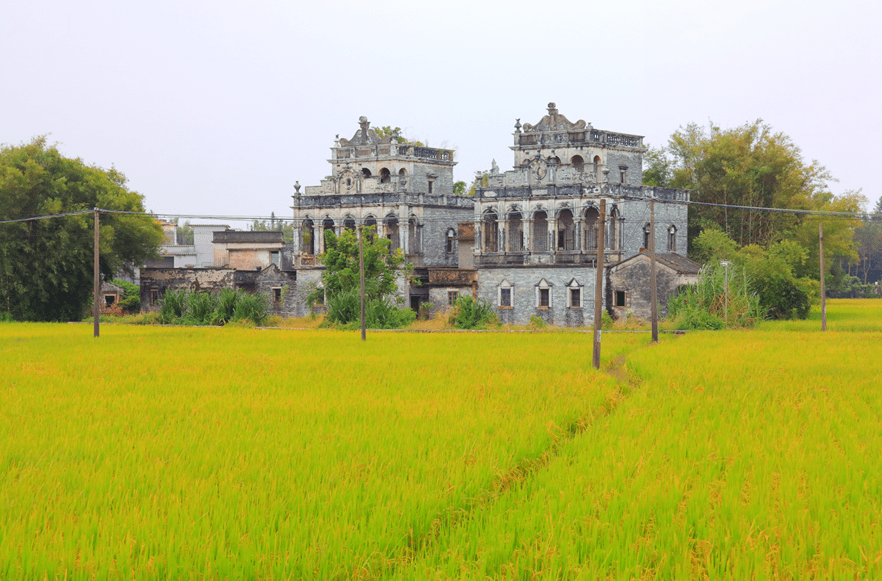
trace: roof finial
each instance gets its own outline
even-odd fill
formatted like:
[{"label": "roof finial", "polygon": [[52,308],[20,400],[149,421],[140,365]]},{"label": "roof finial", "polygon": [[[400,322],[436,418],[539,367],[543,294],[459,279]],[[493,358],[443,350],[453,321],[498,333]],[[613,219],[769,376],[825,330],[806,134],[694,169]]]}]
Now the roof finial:
[{"label": "roof finial", "polygon": [[548,105],[548,111],[549,115],[556,115],[558,114],[558,110],[556,108],[556,104],[553,102],[549,102]]}]

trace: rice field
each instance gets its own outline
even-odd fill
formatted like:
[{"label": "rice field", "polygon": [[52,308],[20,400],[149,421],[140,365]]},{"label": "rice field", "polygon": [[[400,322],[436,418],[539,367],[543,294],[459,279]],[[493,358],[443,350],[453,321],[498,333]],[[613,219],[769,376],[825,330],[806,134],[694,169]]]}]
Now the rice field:
[{"label": "rice field", "polygon": [[436,334],[372,333],[363,345],[357,333],[105,326],[95,341],[88,326],[0,324],[0,579],[725,579],[882,578],[882,480],[878,459],[882,436],[882,301],[830,301],[826,335],[817,321],[764,324],[760,330],[688,334],[648,347],[645,334],[604,334],[604,371],[591,369],[591,334]]}]

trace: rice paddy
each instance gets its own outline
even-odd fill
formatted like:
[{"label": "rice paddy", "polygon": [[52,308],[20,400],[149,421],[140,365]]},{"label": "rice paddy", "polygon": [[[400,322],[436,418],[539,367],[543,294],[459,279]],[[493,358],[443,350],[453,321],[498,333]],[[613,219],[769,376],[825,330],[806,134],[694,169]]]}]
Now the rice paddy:
[{"label": "rice paddy", "polygon": [[821,335],[819,321],[764,325],[759,330],[688,334],[648,347],[645,334],[603,334],[604,370],[591,369],[591,334],[437,334],[373,333],[363,345],[355,332],[105,326],[96,341],[87,325],[0,324],[0,579],[383,579],[882,578],[882,477],[878,463],[882,429],[882,301],[832,301],[828,310],[830,332]]}]

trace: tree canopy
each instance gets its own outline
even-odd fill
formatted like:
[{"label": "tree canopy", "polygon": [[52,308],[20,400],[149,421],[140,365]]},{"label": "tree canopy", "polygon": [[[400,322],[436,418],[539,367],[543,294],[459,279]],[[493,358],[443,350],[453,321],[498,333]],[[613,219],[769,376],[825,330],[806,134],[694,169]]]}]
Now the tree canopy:
[{"label": "tree canopy", "polygon": [[[93,288],[93,215],[83,214],[0,225],[0,311],[8,311],[16,320],[51,321],[79,320],[89,302]],[[26,144],[0,147],[0,221],[80,211],[95,208],[144,213],[143,196],[127,188],[125,176],[114,168],[107,170],[87,164],[78,158],[66,158],[42,136]],[[129,270],[155,254],[164,237],[161,227],[151,216],[104,213],[100,219],[100,272],[104,280],[111,280],[121,270]]]},{"label": "tree canopy", "polygon": [[[413,320],[414,312],[401,307],[401,298],[396,296],[396,279],[401,276],[406,280],[411,280],[413,270],[412,265],[407,263],[401,249],[390,250],[391,241],[376,235],[373,227],[365,227],[364,231],[363,257],[364,261],[366,310],[369,327],[386,328],[404,325]],[[322,288],[316,288],[307,299],[311,304],[322,303],[326,298],[328,309],[328,321],[344,325],[357,322],[360,311],[360,297],[359,243],[355,230],[345,229],[338,238],[332,230],[325,230],[325,251],[320,258],[326,269],[322,275]]]},{"label": "tree canopy", "polygon": [[[816,161],[806,162],[801,151],[786,134],[777,132],[761,120],[733,128],[725,129],[711,123],[706,128],[694,123],[682,127],[673,134],[665,147],[649,149],[644,159],[644,184],[649,185],[690,189],[692,201],[723,205],[859,213],[867,201],[859,192],[847,191],[837,197],[830,192],[827,182],[834,181],[828,171]],[[693,243],[703,231],[720,230],[740,247],[755,245],[767,249],[778,242],[789,240],[797,242],[807,253],[806,266],[797,269],[795,275],[819,277],[811,271],[818,262],[818,222],[824,223],[825,256],[828,265],[857,260],[853,234],[860,225],[859,219],[825,217],[724,207],[692,205],[689,211],[690,256],[701,261],[703,249]]]}]

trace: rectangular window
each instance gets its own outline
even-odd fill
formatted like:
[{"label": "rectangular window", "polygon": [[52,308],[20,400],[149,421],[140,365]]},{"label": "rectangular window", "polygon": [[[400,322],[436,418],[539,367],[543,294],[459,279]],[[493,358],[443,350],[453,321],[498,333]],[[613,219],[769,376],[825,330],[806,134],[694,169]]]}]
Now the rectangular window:
[{"label": "rectangular window", "polygon": [[150,292],[150,304],[155,304],[158,302],[159,298],[159,291],[156,289],[151,289]]},{"label": "rectangular window", "polygon": [[669,233],[669,243],[668,248],[669,252],[676,252],[676,233],[677,232],[673,231]]},{"label": "rectangular window", "polygon": [[455,304],[458,299],[458,291],[448,291],[448,304],[451,306]]},{"label": "rectangular window", "polygon": [[569,288],[570,298],[570,308],[581,308],[581,288]]},{"label": "rectangular window", "polygon": [[511,288],[501,288],[500,291],[499,307],[512,307],[511,298]]},{"label": "rectangular window", "polygon": [[626,295],[625,291],[615,291],[615,305],[613,306],[620,307],[625,307],[626,299]]},{"label": "rectangular window", "polygon": [[280,288],[273,288],[272,291],[273,303],[278,304],[282,301],[282,289]]},{"label": "rectangular window", "polygon": [[277,267],[280,266],[280,253],[277,251],[271,251],[270,254],[271,263],[277,266]]},{"label": "rectangular window", "polygon": [[550,301],[550,289],[539,289],[539,307],[549,307]]},{"label": "rectangular window", "polygon": [[433,186],[434,180],[429,180],[428,183],[428,192],[429,194],[433,193]]}]

